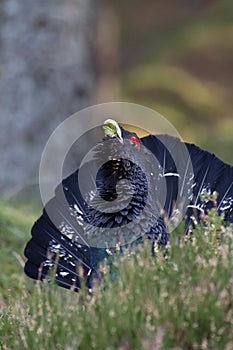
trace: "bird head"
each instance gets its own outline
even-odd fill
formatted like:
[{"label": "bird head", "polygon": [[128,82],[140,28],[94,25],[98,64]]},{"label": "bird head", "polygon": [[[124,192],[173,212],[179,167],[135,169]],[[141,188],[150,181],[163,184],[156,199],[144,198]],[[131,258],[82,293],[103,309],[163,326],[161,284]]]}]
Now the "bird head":
[{"label": "bird head", "polygon": [[130,132],[122,128],[115,120],[111,119],[107,119],[104,123],[103,128],[106,138],[116,139],[117,140],[123,145],[125,140],[129,141],[129,142],[132,146],[138,150],[140,150],[140,140],[136,133]]},{"label": "bird head", "polygon": [[135,169],[138,168],[135,164],[140,163],[145,160],[145,153],[141,146],[141,142],[139,138],[136,133],[126,130],[121,126],[113,119],[107,119],[104,123],[103,127],[104,133],[103,144],[102,150],[103,154],[108,154],[109,165],[108,168],[111,169],[111,177],[119,178],[118,180],[129,176],[132,180],[135,174]]},{"label": "bird head", "polygon": [[116,184],[121,180],[125,179],[135,184],[143,184],[147,187],[145,178],[145,174],[143,174],[143,166],[141,169],[141,165],[145,165],[148,160],[146,153],[145,147],[143,147],[139,138],[136,133],[126,130],[115,121],[116,120],[108,119],[104,122],[103,128],[104,132],[104,137],[102,141],[96,149],[97,150],[95,160],[96,158],[97,163],[102,163],[98,172],[97,179],[98,187],[103,189],[101,197],[114,199],[116,196]]}]

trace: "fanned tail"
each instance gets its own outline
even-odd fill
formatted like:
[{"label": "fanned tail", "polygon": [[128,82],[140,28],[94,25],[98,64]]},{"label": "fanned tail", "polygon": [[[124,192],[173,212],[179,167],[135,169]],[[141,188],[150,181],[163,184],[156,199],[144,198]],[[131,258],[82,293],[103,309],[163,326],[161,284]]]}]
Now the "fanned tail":
[{"label": "fanned tail", "polygon": [[[143,145],[151,151],[161,166],[157,181],[159,185],[160,178],[166,178],[166,190],[167,192],[165,205],[163,207],[165,213],[168,217],[172,216],[173,210],[179,208],[180,203],[184,206],[183,211],[187,219],[187,230],[192,221],[191,217],[195,211],[200,219],[201,214],[206,213],[213,206],[213,202],[207,198],[214,192],[217,192],[217,208],[220,214],[224,214],[225,221],[233,222],[233,167],[225,163],[209,152],[201,149],[194,144],[184,143],[177,138],[167,135],[149,135],[141,139]],[[158,195],[160,198],[160,189],[158,184]]]},{"label": "fanned tail", "polygon": [[224,214],[225,221],[233,222],[233,189],[232,185],[233,181],[233,167],[225,163],[216,157],[215,155],[203,150],[192,144],[186,144],[192,161],[194,174],[194,182],[193,199],[190,205],[190,209],[196,209],[199,214],[207,212],[213,206],[213,202],[208,197],[215,192],[217,193],[217,208],[220,214]]},{"label": "fanned tail", "polygon": [[77,171],[61,183],[55,190],[55,197],[49,201],[45,207],[42,215],[35,223],[31,231],[32,237],[25,249],[25,255],[28,260],[25,265],[25,273],[30,277],[34,279],[50,279],[50,270],[53,270],[52,275],[55,281],[60,285],[66,288],[71,288],[77,291],[80,287],[82,277],[85,283],[88,288],[92,288],[92,283],[93,275],[96,275],[99,262],[106,257],[106,249],[91,247],[85,234],[83,227],[83,220],[88,220],[85,204],[77,185]]},{"label": "fanned tail", "polygon": [[80,275],[79,270],[82,265],[83,276],[86,280],[87,287],[91,288],[91,276],[95,271],[92,265],[90,248],[84,245],[78,244],[74,242],[60,232],[49,219],[45,211],[44,213],[34,225],[32,229],[32,238],[28,243],[25,249],[25,255],[28,259],[28,260],[25,266],[25,273],[30,277],[36,279],[42,279],[47,278],[50,270],[54,268],[55,280],[56,282],[64,287],[78,289],[80,286]]}]

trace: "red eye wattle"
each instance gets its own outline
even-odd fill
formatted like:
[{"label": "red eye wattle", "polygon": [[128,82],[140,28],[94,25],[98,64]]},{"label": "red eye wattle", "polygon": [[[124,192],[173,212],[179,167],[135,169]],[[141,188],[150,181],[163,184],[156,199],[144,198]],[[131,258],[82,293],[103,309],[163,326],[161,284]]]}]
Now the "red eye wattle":
[{"label": "red eye wattle", "polygon": [[131,136],[129,139],[129,141],[133,141],[133,143],[135,143],[136,148],[139,149],[140,149],[140,142],[138,138],[134,136]]}]

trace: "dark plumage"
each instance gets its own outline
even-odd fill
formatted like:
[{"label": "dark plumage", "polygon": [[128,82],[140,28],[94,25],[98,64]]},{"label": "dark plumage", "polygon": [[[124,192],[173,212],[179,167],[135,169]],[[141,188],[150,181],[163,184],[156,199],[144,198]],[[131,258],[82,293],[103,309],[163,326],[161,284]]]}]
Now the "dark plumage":
[{"label": "dark plumage", "polygon": [[[128,244],[133,240],[139,241],[144,236],[157,241],[159,245],[166,245],[169,238],[169,228],[165,225],[163,216],[170,218],[171,228],[177,217],[186,214],[185,219],[187,229],[191,223],[191,216],[195,210],[198,217],[212,207],[213,203],[204,194],[210,194],[214,191],[218,192],[217,202],[219,213],[224,213],[226,221],[233,222],[233,168],[220,160],[213,155],[191,144],[184,144],[178,139],[168,135],[150,135],[139,139],[137,135],[121,128],[115,123],[109,120],[105,127],[105,136],[102,142],[96,146],[94,159],[84,165],[83,171],[88,181],[96,185],[96,191],[89,191],[89,182],[84,199],[80,190],[78,182],[79,169],[63,181],[56,189],[54,198],[49,201],[43,211],[42,215],[35,223],[32,229],[32,237],[25,249],[25,255],[28,259],[25,266],[25,273],[30,277],[36,279],[48,278],[48,272],[56,263],[56,282],[64,287],[76,290],[80,287],[79,264],[83,266],[83,274],[87,287],[92,288],[92,277],[98,270],[98,263],[109,255],[106,252],[106,243],[111,237],[111,242]],[[93,179],[93,166],[98,168],[97,177]],[[118,229],[119,235],[114,236],[113,229]],[[106,207],[105,202],[112,205],[111,210]],[[151,152],[157,161],[151,161]],[[121,185],[116,191],[119,180]],[[107,156],[108,162],[102,162]],[[58,253],[60,259],[55,259]],[[119,203],[115,200],[120,197]]]}]

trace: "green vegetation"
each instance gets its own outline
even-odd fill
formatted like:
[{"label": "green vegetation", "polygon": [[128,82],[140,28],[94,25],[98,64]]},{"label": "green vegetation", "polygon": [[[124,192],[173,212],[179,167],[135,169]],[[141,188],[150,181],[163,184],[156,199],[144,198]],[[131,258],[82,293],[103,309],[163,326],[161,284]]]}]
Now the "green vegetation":
[{"label": "green vegetation", "polygon": [[1,269],[0,278],[0,307],[1,309],[1,304],[9,298],[10,301],[22,288],[23,270],[23,258],[22,260],[24,246],[26,241],[29,237],[31,225],[36,218],[37,213],[33,215],[29,206],[25,206],[18,209],[19,204],[17,205],[10,205],[5,200],[0,200],[0,239],[1,243],[0,248],[0,265]]},{"label": "green vegetation", "polygon": [[128,63],[124,68],[121,81],[122,97],[128,101],[135,102],[152,108],[160,113],[172,123],[186,142],[194,143],[207,150],[214,153],[228,163],[232,163],[233,133],[232,73],[233,69],[233,4],[231,0],[204,2],[200,2],[196,9],[193,2],[170,1],[166,0],[162,2],[147,1],[143,6],[138,0],[132,8],[132,3],[121,4],[121,23],[123,59]]},{"label": "green vegetation", "polygon": [[150,242],[146,242],[135,251],[126,251],[124,256],[116,257],[114,264],[119,277],[112,279],[109,275],[107,266],[103,266],[104,283],[100,284],[96,281],[92,295],[84,287],[80,294],[41,282],[35,283],[23,275],[23,271],[18,259],[13,255],[14,251],[22,256],[24,245],[29,236],[29,229],[34,219],[33,215],[27,215],[22,211],[1,202],[1,284],[0,349],[7,349],[159,349],[224,349],[229,350],[233,348],[233,310],[232,306],[233,284],[232,272],[233,264],[233,232],[232,227],[224,225],[221,217],[217,216],[214,209],[203,220],[189,236],[184,237],[182,227],[173,232],[170,243],[165,250],[155,249],[156,255],[152,257]]}]

